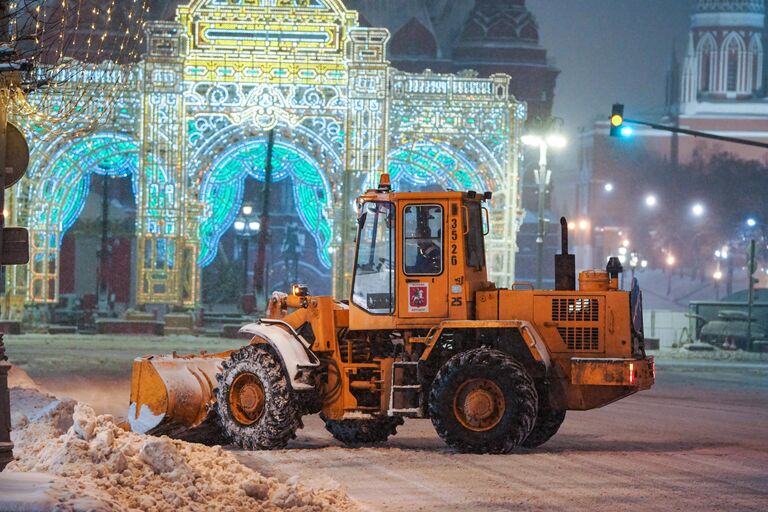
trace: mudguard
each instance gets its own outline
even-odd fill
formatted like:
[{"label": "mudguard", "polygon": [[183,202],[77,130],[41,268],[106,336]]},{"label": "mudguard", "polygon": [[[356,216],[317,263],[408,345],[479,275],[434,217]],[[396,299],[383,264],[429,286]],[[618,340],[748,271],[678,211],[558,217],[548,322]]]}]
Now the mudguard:
[{"label": "mudguard", "polygon": [[293,389],[298,391],[313,390],[315,385],[305,379],[311,371],[320,365],[318,358],[311,352],[309,343],[305,340],[288,324],[279,320],[265,320],[245,325],[240,329],[239,333],[251,335],[253,343],[267,343],[272,347],[281,359]]}]

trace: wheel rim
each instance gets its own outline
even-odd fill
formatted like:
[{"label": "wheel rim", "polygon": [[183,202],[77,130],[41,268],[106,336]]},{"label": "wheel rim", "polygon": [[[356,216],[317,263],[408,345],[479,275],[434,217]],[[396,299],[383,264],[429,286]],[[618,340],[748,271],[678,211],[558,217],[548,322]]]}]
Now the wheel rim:
[{"label": "wheel rim", "polygon": [[245,372],[237,376],[232,383],[228,396],[229,407],[235,420],[239,423],[246,426],[254,424],[260,419],[264,412],[265,401],[265,395],[263,386],[257,376],[253,373]]},{"label": "wheel rim", "polygon": [[467,429],[478,432],[489,431],[499,424],[505,412],[505,402],[503,393],[500,387],[490,379],[479,378],[468,380],[461,384],[457,390],[454,399],[454,413],[459,422]]}]

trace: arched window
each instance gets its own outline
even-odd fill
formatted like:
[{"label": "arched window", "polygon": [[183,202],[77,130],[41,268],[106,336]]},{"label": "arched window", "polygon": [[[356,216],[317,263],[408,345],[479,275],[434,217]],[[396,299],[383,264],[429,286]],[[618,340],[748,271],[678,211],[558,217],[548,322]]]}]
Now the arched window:
[{"label": "arched window", "polygon": [[699,91],[703,93],[710,92],[714,87],[714,76],[713,71],[715,67],[715,43],[712,37],[708,34],[700,42],[698,51],[699,55]]},{"label": "arched window", "polygon": [[754,35],[751,40],[748,54],[750,65],[749,76],[751,80],[751,85],[750,89],[753,93],[759,91],[762,87],[762,76],[763,68],[762,64],[763,60],[763,52],[761,40],[757,35]]},{"label": "arched window", "polygon": [[736,38],[732,38],[728,43],[726,50],[726,90],[729,92],[733,92],[737,91],[740,66],[740,46]]}]

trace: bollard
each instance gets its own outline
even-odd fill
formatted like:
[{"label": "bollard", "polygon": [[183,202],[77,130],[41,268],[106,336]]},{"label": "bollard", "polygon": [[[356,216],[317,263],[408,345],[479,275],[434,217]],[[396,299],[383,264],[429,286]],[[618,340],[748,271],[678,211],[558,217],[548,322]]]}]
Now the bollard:
[{"label": "bollard", "polygon": [[0,333],[0,472],[13,460],[13,444],[10,439],[11,422],[10,413],[10,399],[8,385],[8,375],[10,368],[10,363],[7,362],[7,357],[5,354],[5,347],[3,343],[3,333]]}]

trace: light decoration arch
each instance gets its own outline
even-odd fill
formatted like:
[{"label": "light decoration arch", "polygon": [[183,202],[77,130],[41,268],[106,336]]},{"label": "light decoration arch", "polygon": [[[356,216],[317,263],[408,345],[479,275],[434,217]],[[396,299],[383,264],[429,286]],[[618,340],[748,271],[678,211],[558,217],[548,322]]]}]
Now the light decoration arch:
[{"label": "light decoration arch", "polygon": [[90,190],[91,175],[95,174],[113,177],[131,177],[135,197],[137,191],[139,159],[139,143],[129,135],[107,132],[82,136],[71,139],[64,134],[54,140],[56,149],[48,156],[34,158],[23,191],[28,207],[26,223],[30,230],[30,258],[29,293],[33,300],[47,301],[56,297],[58,288],[59,251],[64,236],[81,214]]},{"label": "light decoration arch", "polygon": [[[261,157],[268,129],[277,130],[275,180],[293,179],[296,202],[306,207],[296,213],[315,239],[322,266],[332,265],[334,294],[344,298],[353,251],[354,198],[372,184],[385,169],[421,183],[440,179],[444,188],[468,188],[494,191],[492,229],[489,245],[490,277],[503,287],[514,281],[514,256],[519,218],[519,140],[526,107],[509,93],[510,76],[500,74],[484,79],[469,71],[456,75],[430,73],[410,74],[393,69],[387,59],[388,30],[360,27],[357,12],[346,9],[341,0],[189,0],[178,8],[175,22],[149,22],[144,26],[147,49],[141,62],[117,67],[112,63],[92,66],[92,83],[81,112],[104,117],[98,125],[82,129],[76,118],[30,133],[31,171],[13,194],[11,219],[31,226],[34,264],[23,270],[10,288],[20,303],[49,303],[58,301],[57,270],[60,238],[78,217],[92,172],[132,177],[137,210],[135,283],[137,303],[197,307],[200,302],[200,266],[215,257],[215,242],[229,226],[240,203],[244,179],[264,179],[246,160]],[[105,109],[102,91],[113,80],[121,85],[114,109]],[[44,280],[42,292],[35,287]]]},{"label": "light decoration arch", "polygon": [[389,154],[389,172],[396,190],[408,183],[421,187],[432,185],[437,185],[446,190],[472,190],[479,191],[490,190],[489,186],[492,181],[490,177],[479,172],[477,161],[473,162],[461,151],[444,142],[426,141],[420,141],[394,148]]},{"label": "light decoration arch", "polygon": [[[221,154],[204,174],[200,188],[200,200],[206,207],[201,221],[199,235],[201,244],[198,263],[202,268],[212,263],[216,256],[219,240],[234,222],[243,203],[245,181],[248,177],[264,183],[267,151],[267,137],[261,137],[244,141]],[[288,141],[277,139],[274,148],[272,182],[278,182],[291,179],[295,205],[301,205],[296,214],[316,243],[318,259],[326,269],[331,267],[331,222],[326,213],[331,207],[331,188],[327,178],[320,170],[320,166],[307,151]]]},{"label": "light decoration arch", "polygon": [[29,225],[32,230],[42,231],[51,229],[55,230],[62,236],[75,222],[81,213],[90,189],[90,178],[92,173],[117,178],[132,177],[132,186],[135,196],[137,189],[137,172],[139,164],[139,143],[130,136],[113,133],[98,133],[81,137],[61,146],[47,159],[36,160],[30,171],[30,177],[46,176],[45,180],[38,181],[29,191],[29,200],[32,205]]}]

